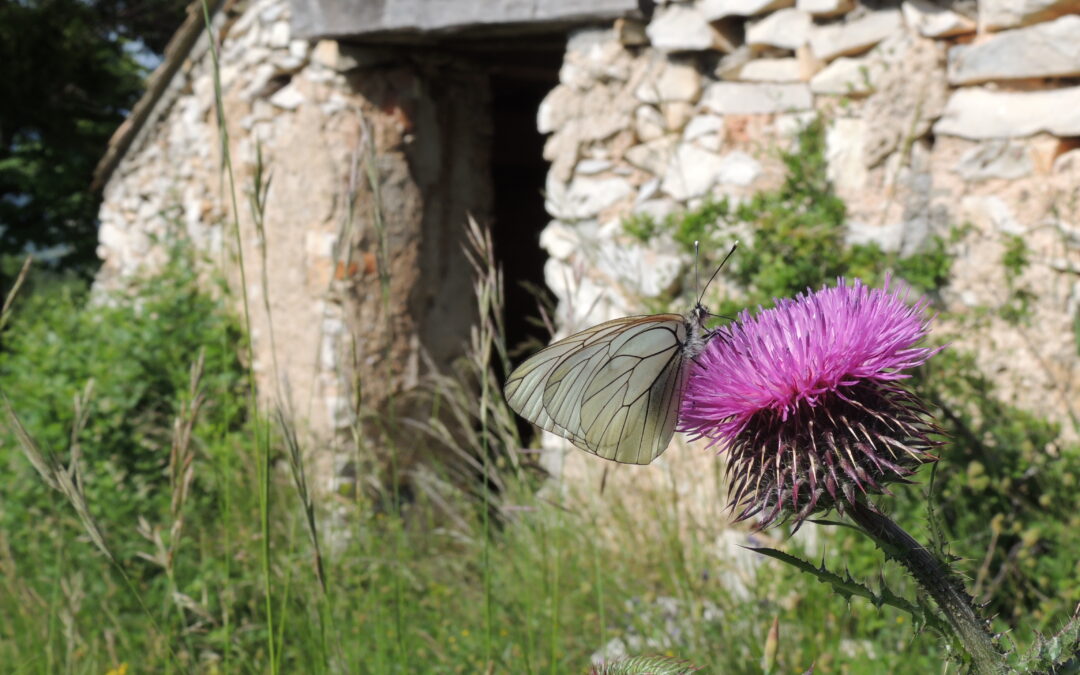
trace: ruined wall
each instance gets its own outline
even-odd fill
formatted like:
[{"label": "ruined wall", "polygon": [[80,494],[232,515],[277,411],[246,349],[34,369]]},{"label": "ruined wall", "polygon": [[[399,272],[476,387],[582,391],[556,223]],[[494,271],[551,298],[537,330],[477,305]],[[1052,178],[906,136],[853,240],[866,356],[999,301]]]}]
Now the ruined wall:
[{"label": "ruined wall", "polygon": [[[288,397],[301,424],[332,449],[336,438],[348,437],[359,405],[377,411],[390,395],[416,386],[426,352],[441,366],[459,355],[473,317],[469,269],[461,251],[466,212],[482,220],[489,216],[487,83],[483,73],[452,59],[403,54],[387,48],[369,50],[291,38],[288,1],[259,0],[216,15],[213,32],[221,44],[220,77],[238,212],[260,392],[269,403]],[[212,60],[204,33],[106,185],[101,213],[99,289],[122,288],[136,273],[159,264],[168,253],[167,240],[175,236],[190,241],[204,255],[207,271],[224,271],[234,291],[241,290],[239,255],[232,227],[232,190],[223,165],[216,117]],[[265,217],[259,227],[251,207],[260,165],[265,196]],[[329,477],[331,453],[320,452],[322,478]]]},{"label": "ruined wall", "polygon": [[[550,134],[544,156],[552,162],[545,189],[551,221],[541,240],[548,252],[547,283],[559,299],[559,323],[567,333],[616,316],[639,313],[674,284],[693,262],[662,234],[644,246],[626,233],[621,222],[633,213],[661,216],[695,207],[709,194],[738,200],[777,184],[782,173],[775,149],[790,148],[799,126],[820,113],[827,121],[828,176],[848,206],[847,236],[850,242],[871,242],[906,255],[919,253],[934,234],[947,237],[954,226],[971,224],[950,250],[956,255],[952,278],[939,297],[945,310],[969,310],[966,321],[940,320],[937,332],[954,336],[954,348],[972,350],[1005,399],[1061,423],[1067,435],[1076,434],[1069,418],[1077,413],[1080,376],[1074,327],[1080,305],[1080,43],[1080,2],[1066,0],[870,3],[847,0],[698,0],[659,2],[653,15],[572,33],[558,85],[538,111],[538,129]],[[670,481],[681,492],[705,490],[699,477],[714,475],[711,452],[674,447],[660,460],[661,471],[615,466],[576,450],[564,455],[565,443],[547,434],[548,464],[575,482],[594,490],[606,470],[608,488],[638,490]],[[1013,284],[1032,292],[1029,322],[1008,323],[993,312],[1008,293],[1002,257],[1009,237],[1021,236],[1030,251],[1030,264]],[[752,230],[732,233],[753,239]]]},{"label": "ruined wall", "polygon": [[[954,246],[954,276],[939,298],[948,310],[995,307],[1007,289],[1001,259],[1009,236],[1024,237],[1032,262],[1015,283],[1032,291],[1031,322],[1012,325],[991,312],[969,325],[942,325],[958,348],[971,348],[1007,398],[1071,427],[1079,376],[1073,327],[1080,301],[1080,54],[1080,2],[1063,0],[856,3],[852,0],[699,0],[658,3],[650,17],[635,15],[570,33],[559,82],[536,113],[551,168],[543,189],[552,221],[543,234],[547,284],[559,299],[558,323],[564,333],[645,308],[683,276],[690,261],[668,237],[642,245],[624,232],[622,219],[637,212],[660,216],[696,206],[707,194],[741,199],[778,184],[783,174],[775,150],[790,146],[799,128],[818,113],[828,120],[828,174],[848,208],[847,238],[911,254],[958,224],[972,226]],[[215,17],[215,33],[222,42],[221,76],[255,331],[256,365],[267,397],[286,381],[297,409],[319,436],[331,439],[353,423],[357,391],[371,407],[416,383],[424,349],[443,363],[456,353],[472,314],[460,309],[471,293],[458,239],[466,209],[483,219],[489,210],[487,81],[476,64],[430,50],[396,50],[292,39],[287,0],[261,0]],[[195,47],[107,184],[101,215],[101,288],[115,287],[165,254],[154,238],[174,229],[192,241],[239,286],[228,180],[222,176],[211,64],[205,38]],[[611,486],[626,476],[676,485],[714,505],[716,462],[709,452],[672,448],[653,471],[605,463],[546,436],[550,468],[593,490],[607,468]],[[260,151],[270,182],[263,235],[256,231],[248,204]],[[264,298],[269,298],[280,368],[275,368]]]}]

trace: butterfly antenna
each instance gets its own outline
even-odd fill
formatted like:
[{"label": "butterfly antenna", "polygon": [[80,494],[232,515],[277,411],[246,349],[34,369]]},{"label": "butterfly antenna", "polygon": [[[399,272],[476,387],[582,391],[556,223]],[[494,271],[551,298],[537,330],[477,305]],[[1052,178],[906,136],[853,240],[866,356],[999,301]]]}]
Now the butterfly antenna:
[{"label": "butterfly antenna", "polygon": [[[697,303],[700,304],[708,287],[715,279],[727,261],[735,251],[739,243],[737,239],[731,248],[709,279],[704,288],[702,288]],[[697,246],[697,242],[695,242],[695,247]]]},{"label": "butterfly antenna", "polygon": [[695,289],[701,289],[700,282],[699,266],[700,258],[699,241],[695,239],[694,243],[695,253]]}]

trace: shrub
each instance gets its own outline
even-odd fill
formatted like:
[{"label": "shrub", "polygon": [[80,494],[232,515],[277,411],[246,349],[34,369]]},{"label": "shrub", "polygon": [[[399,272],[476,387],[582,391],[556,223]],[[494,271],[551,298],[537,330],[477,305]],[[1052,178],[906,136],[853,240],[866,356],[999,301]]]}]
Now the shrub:
[{"label": "shrub", "polygon": [[[161,274],[139,280],[136,294],[92,297],[87,283],[73,278],[42,285],[18,301],[0,353],[0,387],[39,446],[67,460],[74,420],[73,398],[93,380],[88,423],[76,441],[81,447],[85,489],[95,516],[104,522],[130,524],[130,528],[113,528],[111,542],[122,559],[144,544],[133,532],[139,516],[150,519],[169,510],[170,496],[168,466],[173,421],[187,393],[191,366],[205,348],[204,388],[215,394],[201,412],[200,436],[211,430],[236,429],[243,421],[244,370],[236,357],[242,334],[221,301],[200,290],[191,253],[178,246]],[[0,529],[25,535],[10,542],[16,555],[25,552],[33,537],[70,537],[71,529],[42,527],[41,520],[67,519],[68,509],[34,473],[6,426],[0,428]],[[209,501],[213,495],[204,491],[195,498]]]}]

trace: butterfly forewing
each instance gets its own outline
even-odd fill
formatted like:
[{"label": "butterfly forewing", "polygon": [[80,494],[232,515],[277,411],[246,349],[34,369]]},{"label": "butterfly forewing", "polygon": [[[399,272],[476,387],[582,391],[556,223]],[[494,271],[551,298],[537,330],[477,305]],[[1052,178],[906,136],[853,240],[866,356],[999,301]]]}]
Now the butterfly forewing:
[{"label": "butterfly forewing", "polygon": [[552,344],[529,359],[512,373],[505,386],[506,399],[514,410],[540,427],[566,437],[576,445],[605,458],[626,463],[648,464],[666,449],[675,428],[684,372],[681,346],[687,336],[684,317],[674,314],[657,315],[628,317],[603,323]]},{"label": "butterfly forewing", "polygon": [[[681,378],[684,374],[681,349],[674,349],[652,357],[661,360],[643,360],[630,379],[619,391],[622,399],[617,409],[613,405],[599,414],[594,425],[585,435],[585,443],[599,455],[619,462],[648,464],[665,450],[674,432],[681,398]],[[632,381],[637,378],[641,368],[646,368],[654,377],[644,390],[636,390]],[[658,374],[654,367],[659,367]]]}]

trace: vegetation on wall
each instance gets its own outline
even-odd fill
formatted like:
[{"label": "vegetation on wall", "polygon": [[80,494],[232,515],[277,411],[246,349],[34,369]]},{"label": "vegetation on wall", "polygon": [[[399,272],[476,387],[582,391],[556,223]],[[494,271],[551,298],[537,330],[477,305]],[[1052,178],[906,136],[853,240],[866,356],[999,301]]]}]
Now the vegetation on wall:
[{"label": "vegetation on wall", "polygon": [[[922,398],[931,403],[950,440],[937,471],[931,504],[937,504],[937,514],[926,512],[924,487],[903,493],[896,509],[929,522],[935,514],[943,536],[954,543],[952,553],[972,562],[970,570],[976,595],[1015,630],[1048,629],[1070,613],[1080,599],[1080,540],[1070,535],[1080,526],[1073,496],[1080,476],[1080,446],[1061,443],[1059,427],[1003,401],[980,370],[974,355],[950,346],[925,366],[911,384]],[[787,173],[780,188],[761,192],[734,207],[727,199],[706,198],[698,207],[657,220],[639,214],[624,221],[624,230],[642,242],[666,232],[690,253],[698,240],[705,256],[726,250],[736,226],[744,225],[751,237],[739,247],[726,274],[743,294],[723,300],[715,310],[719,316],[734,317],[743,307],[771,306],[774,298],[791,297],[808,289],[834,283],[837,277],[859,278],[878,286],[888,273],[931,297],[948,284],[953,256],[949,249],[967,234],[969,226],[954,226],[945,236],[932,235],[919,252],[905,257],[884,251],[874,244],[844,245],[845,207],[825,178],[824,122],[819,118],[802,129],[793,149],[779,153]],[[1030,314],[1031,293],[1018,281],[1030,258],[1022,237],[1008,237],[1001,260],[1009,293],[997,313],[1012,324],[1025,321]],[[682,303],[669,298],[663,301],[674,307]],[[949,336],[940,336],[939,344],[948,344]]]}]

